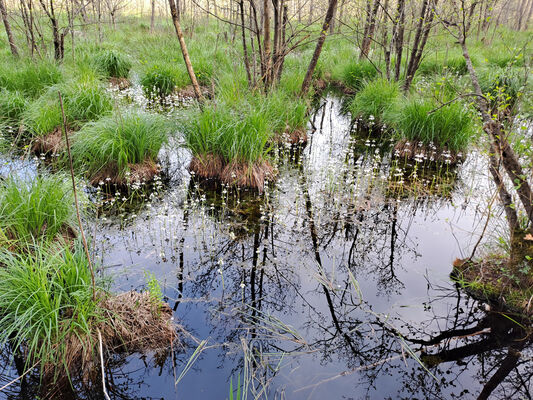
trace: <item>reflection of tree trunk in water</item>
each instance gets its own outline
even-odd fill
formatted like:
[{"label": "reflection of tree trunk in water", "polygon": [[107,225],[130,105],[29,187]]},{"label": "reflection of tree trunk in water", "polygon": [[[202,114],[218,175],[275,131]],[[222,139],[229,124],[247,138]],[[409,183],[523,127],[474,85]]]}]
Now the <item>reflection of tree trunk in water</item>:
[{"label": "reflection of tree trunk in water", "polygon": [[394,270],[394,260],[395,244],[397,236],[397,223],[398,203],[394,201],[393,210],[392,223],[391,230],[390,251],[389,264],[386,266],[390,269],[391,275],[391,280],[397,279]]},{"label": "reflection of tree trunk in water", "polygon": [[[305,175],[305,171],[303,171],[303,166],[301,162],[299,165],[300,178],[300,182],[305,201],[306,210],[312,243],[314,251],[315,259],[318,264],[321,271],[319,272],[324,272],[319,249],[318,237],[315,224],[314,223],[313,210]],[[354,346],[351,337],[343,331],[339,321],[335,313],[333,301],[329,291],[322,283],[321,285],[324,291],[333,322],[338,332],[344,339],[354,354],[358,352],[357,351]]]},{"label": "reflection of tree trunk in water", "polygon": [[[181,300],[183,296],[183,290],[184,268],[184,250],[185,234],[188,228],[189,222],[189,210],[187,206],[183,212],[183,232],[182,237],[179,242],[179,265],[177,279],[178,277],[178,296],[175,304],[172,310],[176,311]],[[191,194],[194,189],[194,183],[191,178],[187,192],[187,204],[190,204],[192,198]]]},{"label": "reflection of tree trunk in water", "polygon": [[520,351],[525,345],[525,342],[519,342],[516,346],[512,346],[508,347],[508,352],[506,357],[498,369],[485,385],[483,389],[477,399],[480,400],[484,400],[488,399],[490,395],[496,388],[510,373],[516,366],[521,356]]}]

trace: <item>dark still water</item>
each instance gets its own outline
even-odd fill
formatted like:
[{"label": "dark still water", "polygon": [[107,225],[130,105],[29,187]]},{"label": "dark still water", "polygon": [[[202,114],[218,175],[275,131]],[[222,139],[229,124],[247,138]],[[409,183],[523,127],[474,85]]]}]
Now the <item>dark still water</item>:
[{"label": "dark still water", "polygon": [[[301,399],[475,399],[506,358],[514,331],[506,318],[478,303],[456,288],[449,276],[455,258],[468,257],[486,223],[486,209],[493,192],[484,156],[474,152],[457,168],[444,166],[437,176],[421,164],[399,165],[391,160],[391,142],[374,139],[350,124],[350,118],[342,115],[339,101],[328,97],[313,117],[314,131],[306,148],[299,155],[289,150],[278,152],[279,179],[261,195],[221,188],[209,188],[192,180],[186,169],[190,155],[173,150],[168,156],[172,180],[141,206],[127,206],[122,213],[101,217],[96,223],[96,250],[107,275],[115,278],[115,291],[145,288],[150,273],[158,279],[180,326],[181,345],[160,366],[149,356],[132,355],[107,370],[107,384],[111,399],[221,399]],[[525,347],[518,362],[493,393],[495,399],[531,399],[531,348]],[[480,251],[506,234],[496,209]],[[8,399],[37,398],[32,390],[15,383],[8,388]],[[104,398],[98,385],[92,390],[68,394],[62,398]],[[17,376],[9,366],[2,377],[3,384]]]}]

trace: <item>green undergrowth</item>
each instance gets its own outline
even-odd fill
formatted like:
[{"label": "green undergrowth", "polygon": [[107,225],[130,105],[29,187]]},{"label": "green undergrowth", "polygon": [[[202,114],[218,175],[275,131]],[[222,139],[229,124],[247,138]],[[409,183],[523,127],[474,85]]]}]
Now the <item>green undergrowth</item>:
[{"label": "green undergrowth", "polygon": [[187,81],[188,77],[185,76],[182,70],[176,67],[163,64],[149,66],[142,74],[140,82],[144,92],[148,98],[158,97],[164,97],[173,93],[176,87],[181,88],[187,85]]},{"label": "green undergrowth", "polygon": [[92,62],[96,69],[107,78],[115,77],[113,78],[127,78],[129,74],[132,64],[127,56],[119,52],[111,50],[104,50],[95,54],[92,60]]},{"label": "green undergrowth", "polygon": [[59,83],[62,79],[62,75],[60,69],[56,63],[45,60],[24,60],[24,61],[0,63],[0,88],[24,93],[27,97],[37,97],[49,86]]},{"label": "green undergrowth", "polygon": [[18,91],[11,91],[7,89],[0,91],[0,120],[8,124],[18,125],[22,116],[27,106],[26,96],[22,93]]},{"label": "green undergrowth", "polygon": [[354,90],[360,90],[364,85],[366,81],[372,80],[378,76],[378,72],[375,65],[371,62],[367,60],[351,63],[346,66],[343,72],[341,82],[347,87]]}]

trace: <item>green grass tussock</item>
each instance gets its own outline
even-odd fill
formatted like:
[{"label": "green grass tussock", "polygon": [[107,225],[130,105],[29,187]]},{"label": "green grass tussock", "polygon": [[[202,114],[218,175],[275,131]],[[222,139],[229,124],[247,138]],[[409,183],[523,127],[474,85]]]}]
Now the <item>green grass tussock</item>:
[{"label": "green grass tussock", "polygon": [[100,318],[98,305],[92,298],[91,279],[87,260],[80,245],[74,251],[67,247],[59,250],[39,248],[32,254],[16,254],[0,250],[0,308],[2,312],[0,319],[0,342],[3,346],[9,343],[15,348],[23,349],[27,367],[37,362],[40,364],[42,371],[51,368],[55,369],[57,374],[63,365],[67,366],[69,356],[65,345],[71,337],[88,337],[91,330],[91,322]]},{"label": "green grass tussock", "polygon": [[12,176],[5,179],[0,185],[0,246],[14,244],[19,245],[26,242],[48,242],[56,239],[62,235],[74,231],[76,225],[75,206],[71,183],[63,174],[56,175],[39,175],[28,181]]},{"label": "green grass tussock", "polygon": [[346,66],[343,72],[342,79],[343,84],[349,88],[356,90],[361,89],[365,81],[371,80],[378,76],[378,72],[375,66],[369,61],[361,61],[359,62],[351,63]]},{"label": "green grass tussock", "polygon": [[128,111],[122,114],[118,112],[87,124],[73,137],[72,154],[77,169],[85,169],[91,179],[100,173],[107,172],[113,173],[122,179],[130,169],[131,165],[150,161],[155,162],[162,146],[165,142],[170,132],[170,127],[168,122],[158,115]]},{"label": "green grass tussock", "polygon": [[473,117],[470,111],[462,103],[456,102],[443,107],[438,103],[433,100],[414,98],[409,101],[395,113],[394,120],[394,126],[398,130],[402,137],[410,141],[416,141],[421,142],[425,145],[433,144],[440,148],[446,148],[451,151],[456,152],[465,151],[472,140],[474,136],[474,125],[472,121]]},{"label": "green grass tussock", "polygon": [[49,88],[47,92],[38,99],[30,104],[24,114],[23,122],[32,136],[43,136],[52,132],[62,124],[62,118],[58,94],[59,90],[63,98],[65,115],[68,126],[72,129],[79,129],[84,123],[95,119],[112,111],[112,101],[110,97],[102,86],[97,80],[89,79],[89,80],[78,82],[69,82]]},{"label": "green grass tussock", "polygon": [[92,61],[97,70],[106,77],[111,78],[111,77],[118,78],[127,78],[129,74],[132,64],[127,56],[126,56],[121,53],[111,50],[104,50],[95,55]]},{"label": "green grass tussock", "polygon": [[15,64],[5,64],[0,66],[0,88],[22,92],[30,97],[37,97],[49,86],[59,83],[62,79],[62,74],[56,63],[41,60],[37,62],[30,61],[18,62]]},{"label": "green grass tussock", "polygon": [[397,104],[397,100],[400,95],[400,88],[396,82],[391,82],[383,78],[366,83],[359,92],[355,95],[348,108],[354,118],[360,118],[368,122],[372,122],[380,124],[384,123],[388,115]]},{"label": "green grass tussock", "polygon": [[172,69],[165,66],[154,65],[147,70],[142,76],[140,82],[144,92],[147,97],[152,98],[156,96],[164,97],[173,93],[178,84],[178,80],[175,73]]},{"label": "green grass tussock", "polygon": [[27,106],[27,101],[25,96],[21,92],[15,91],[6,90],[2,90],[0,93],[0,120],[8,124],[16,124],[20,121],[21,117]]}]

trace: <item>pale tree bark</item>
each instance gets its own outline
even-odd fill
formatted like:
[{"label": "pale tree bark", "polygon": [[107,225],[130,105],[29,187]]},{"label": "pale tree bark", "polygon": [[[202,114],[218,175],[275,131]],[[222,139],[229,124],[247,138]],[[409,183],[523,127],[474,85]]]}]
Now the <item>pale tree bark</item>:
[{"label": "pale tree bark", "polygon": [[311,83],[313,74],[319,59],[322,49],[324,42],[325,42],[330,23],[333,17],[334,11],[338,1],[336,0],[329,0],[328,8],[319,38],[316,45],[314,53],[312,57],[305,77],[300,92],[301,96],[305,96],[309,90]]},{"label": "pale tree bark", "polygon": [[173,22],[180,45],[185,64],[197,99],[200,101],[203,101],[203,97],[191,62],[181,27],[178,13],[175,1],[173,0],[169,0],[169,4],[172,18]]},{"label": "pale tree bark", "polygon": [[12,53],[14,57],[19,57],[19,53],[12,34],[10,23],[9,23],[7,11],[4,2],[4,0],[0,0],[0,13],[1,13],[5,29],[10,47]]},{"label": "pale tree bark", "polygon": [[264,65],[263,70],[263,79],[267,87],[268,87],[270,83],[271,67],[271,59],[270,20],[270,0],[263,0],[263,49],[264,53],[263,56]]},{"label": "pale tree bark", "polygon": [[154,32],[155,14],[155,0],[151,0],[151,17],[150,32],[152,33]]},{"label": "pale tree bark", "polygon": [[368,56],[373,38],[375,28],[376,24],[376,19],[380,3],[380,0],[374,0],[373,6],[371,3],[371,0],[367,0],[367,18],[365,26],[363,39],[361,45],[361,51],[358,59],[362,59]]}]

